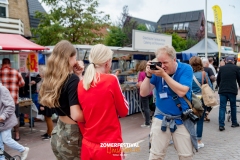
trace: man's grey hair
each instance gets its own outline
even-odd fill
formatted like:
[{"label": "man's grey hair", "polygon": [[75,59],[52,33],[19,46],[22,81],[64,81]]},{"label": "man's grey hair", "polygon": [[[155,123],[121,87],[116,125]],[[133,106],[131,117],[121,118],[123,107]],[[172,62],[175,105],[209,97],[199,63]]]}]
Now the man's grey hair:
[{"label": "man's grey hair", "polygon": [[170,45],[166,45],[162,47],[161,47],[158,49],[157,50],[155,53],[156,57],[158,57],[161,51],[165,51],[166,53],[166,54],[170,55],[168,56],[172,58],[172,59],[176,58],[176,53],[175,49],[171,46]]},{"label": "man's grey hair", "polygon": [[204,65],[209,64],[209,62],[208,58],[204,57],[200,58],[202,59],[203,66],[206,66]]}]

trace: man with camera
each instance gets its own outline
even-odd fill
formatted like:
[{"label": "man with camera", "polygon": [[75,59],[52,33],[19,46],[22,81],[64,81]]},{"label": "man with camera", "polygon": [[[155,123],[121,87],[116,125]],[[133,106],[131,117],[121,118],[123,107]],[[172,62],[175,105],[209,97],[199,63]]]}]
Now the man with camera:
[{"label": "man with camera", "polygon": [[190,65],[180,62],[176,60],[176,53],[175,49],[171,46],[165,46],[160,48],[156,52],[156,57],[158,62],[148,62],[146,69],[146,77],[142,83],[140,90],[140,96],[147,96],[155,87],[156,91],[156,108],[151,129],[150,136],[151,147],[150,152],[149,160],[158,159],[164,159],[169,142],[172,137],[176,149],[178,153],[179,159],[193,159],[193,146],[191,141],[191,137],[189,132],[183,124],[182,117],[181,119],[183,113],[187,114],[191,113],[191,112],[187,103],[183,97],[186,96],[191,102],[191,92],[193,76],[193,71]]}]

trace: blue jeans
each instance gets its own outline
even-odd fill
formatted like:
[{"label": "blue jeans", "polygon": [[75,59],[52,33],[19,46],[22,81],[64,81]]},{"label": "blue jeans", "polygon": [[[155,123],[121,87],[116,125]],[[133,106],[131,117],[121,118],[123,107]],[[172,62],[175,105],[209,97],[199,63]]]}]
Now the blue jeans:
[{"label": "blue jeans", "polygon": [[204,111],[200,119],[198,120],[196,128],[197,138],[199,140],[203,139],[202,138],[203,128],[205,113],[207,108],[204,104],[203,100],[201,100],[203,105]]},{"label": "blue jeans", "polygon": [[219,126],[225,126],[224,120],[225,122],[226,107],[228,99],[230,101],[231,115],[231,120],[233,125],[236,124],[237,124],[236,109],[236,94],[228,93],[222,93],[224,94],[219,94],[220,100],[219,117]]},{"label": "blue jeans", "polygon": [[[9,147],[13,149],[18,151],[19,152],[23,152],[25,149],[25,147],[19,144],[19,143],[12,139],[11,130],[12,129],[10,129],[0,132],[0,147],[3,151],[4,149],[4,147],[3,143],[7,145]],[[5,160],[4,156],[0,156],[0,160]]]}]

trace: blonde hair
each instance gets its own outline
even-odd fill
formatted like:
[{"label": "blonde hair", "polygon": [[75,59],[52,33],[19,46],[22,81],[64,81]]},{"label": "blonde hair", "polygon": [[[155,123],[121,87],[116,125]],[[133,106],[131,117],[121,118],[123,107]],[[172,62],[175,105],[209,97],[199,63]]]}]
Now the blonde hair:
[{"label": "blonde hair", "polygon": [[147,61],[146,60],[142,60],[139,65],[138,67],[138,71],[145,71],[147,65]]},{"label": "blonde hair", "polygon": [[59,101],[61,90],[64,85],[64,84],[72,70],[72,68],[69,63],[69,58],[75,56],[76,54],[76,50],[72,44],[69,41],[63,40],[59,42],[58,42],[54,48],[49,58],[48,58],[46,70],[44,75],[44,79],[40,89],[39,96],[40,102],[43,106],[47,106],[51,108],[59,107],[60,106]]},{"label": "blonde hair", "polygon": [[46,70],[46,66],[41,65],[41,67],[39,64],[39,73],[40,75],[44,75]]},{"label": "blonde hair", "polygon": [[176,58],[176,51],[175,50],[172,46],[166,45],[162,47],[161,47],[158,49],[157,50],[155,53],[156,57],[158,57],[163,50],[167,55],[173,59]]},{"label": "blonde hair", "polygon": [[95,67],[96,68],[101,66],[109,60],[113,59],[112,58],[113,53],[109,48],[102,44],[98,44],[94,46],[93,46],[91,50],[90,49],[89,60],[90,64],[88,66],[85,72],[83,80],[83,86],[85,90],[87,90],[91,87],[91,83],[93,82],[93,86],[96,85],[97,82],[96,71]]}]

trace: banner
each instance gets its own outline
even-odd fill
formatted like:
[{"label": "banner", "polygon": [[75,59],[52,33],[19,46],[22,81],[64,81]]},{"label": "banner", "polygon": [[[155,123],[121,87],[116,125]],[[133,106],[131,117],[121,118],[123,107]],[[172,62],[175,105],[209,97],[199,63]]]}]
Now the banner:
[{"label": "banner", "polygon": [[35,52],[20,52],[19,55],[19,71],[22,73],[26,73],[30,71],[31,72],[38,72],[38,54]]},{"label": "banner", "polygon": [[212,7],[214,14],[214,18],[215,24],[216,34],[218,46],[219,52],[219,61],[221,57],[221,45],[222,29],[222,13],[221,8],[217,5],[216,5]]}]

